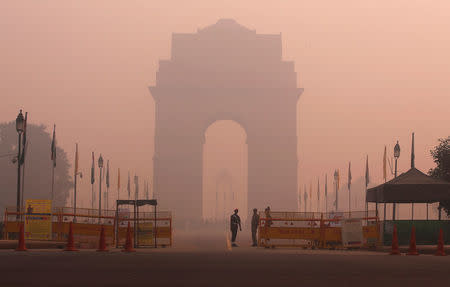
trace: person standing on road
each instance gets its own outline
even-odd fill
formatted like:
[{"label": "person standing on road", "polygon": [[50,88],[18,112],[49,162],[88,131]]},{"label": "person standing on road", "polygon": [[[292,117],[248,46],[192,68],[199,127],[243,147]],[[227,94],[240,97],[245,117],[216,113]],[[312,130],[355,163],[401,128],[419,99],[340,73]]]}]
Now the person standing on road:
[{"label": "person standing on road", "polygon": [[257,212],[257,210],[255,207],[253,210],[253,214],[251,224],[252,239],[253,243],[252,245],[253,247],[257,246],[257,238],[256,236],[259,223],[260,217]]},{"label": "person standing on road", "polygon": [[269,229],[273,223],[271,214],[269,205],[265,209],[265,215],[264,230],[265,240],[265,244],[269,244],[270,239],[269,236]]},{"label": "person standing on road", "polygon": [[231,215],[230,222],[230,227],[232,235],[232,247],[238,247],[238,246],[235,242],[237,234],[238,228],[239,226],[240,231],[242,231],[241,226],[241,221],[239,216],[238,215],[238,209],[235,209],[233,215]]}]

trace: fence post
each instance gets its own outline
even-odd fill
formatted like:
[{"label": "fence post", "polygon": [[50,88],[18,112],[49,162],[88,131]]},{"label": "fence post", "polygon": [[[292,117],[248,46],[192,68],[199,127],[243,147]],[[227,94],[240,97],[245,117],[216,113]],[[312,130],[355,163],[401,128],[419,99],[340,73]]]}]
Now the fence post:
[{"label": "fence post", "polygon": [[7,219],[8,215],[7,208],[5,208],[5,213],[4,222],[3,233],[6,240],[8,240],[8,231],[7,227],[8,223],[8,217]]}]

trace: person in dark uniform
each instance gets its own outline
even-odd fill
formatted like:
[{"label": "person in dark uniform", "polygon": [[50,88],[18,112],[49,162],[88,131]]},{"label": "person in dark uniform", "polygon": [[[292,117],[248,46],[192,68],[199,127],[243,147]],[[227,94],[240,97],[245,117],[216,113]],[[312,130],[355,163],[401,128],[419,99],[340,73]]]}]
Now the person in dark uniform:
[{"label": "person in dark uniform", "polygon": [[260,217],[257,212],[257,210],[255,207],[253,210],[253,214],[251,224],[252,239],[253,243],[252,245],[253,247],[257,246],[257,238],[256,236],[259,223]]},{"label": "person in dark uniform", "polygon": [[240,231],[242,231],[241,226],[241,221],[239,216],[238,215],[238,209],[235,209],[233,215],[231,215],[230,222],[230,227],[232,235],[232,245],[233,247],[237,247],[237,246],[235,242],[237,234],[238,228],[239,226]]}]

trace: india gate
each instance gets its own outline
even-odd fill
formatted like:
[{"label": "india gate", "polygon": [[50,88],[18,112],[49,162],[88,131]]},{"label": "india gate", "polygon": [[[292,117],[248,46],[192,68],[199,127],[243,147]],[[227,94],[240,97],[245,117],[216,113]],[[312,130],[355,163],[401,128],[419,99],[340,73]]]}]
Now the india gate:
[{"label": "india gate", "polygon": [[174,211],[175,222],[199,222],[202,218],[202,206],[203,146],[205,142],[205,131],[214,122],[222,120],[233,120],[245,130],[248,150],[247,179],[247,201],[249,211],[255,207],[260,210],[269,205],[272,210],[297,211],[297,103],[303,89],[297,87],[297,78],[293,61],[282,61],[282,45],[281,34],[258,34],[230,19],[221,19],[215,24],[199,30],[193,34],[173,33],[170,59],[160,61],[156,77],[156,84],[149,88],[155,102],[155,152],[153,160],[154,168],[154,191],[162,208]]}]

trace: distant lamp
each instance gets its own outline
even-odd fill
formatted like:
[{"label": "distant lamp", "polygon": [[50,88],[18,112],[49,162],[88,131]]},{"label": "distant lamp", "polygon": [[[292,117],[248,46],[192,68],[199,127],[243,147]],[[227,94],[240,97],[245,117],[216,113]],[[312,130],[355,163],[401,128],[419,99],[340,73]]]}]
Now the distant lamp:
[{"label": "distant lamp", "polygon": [[[400,148],[398,140],[394,148],[395,166],[394,176],[396,179],[397,175],[397,163],[398,159],[400,156]],[[393,205],[392,220],[395,220],[396,214],[396,204],[394,201]]]},{"label": "distant lamp", "polygon": [[103,166],[103,159],[101,153],[100,156],[98,160],[98,164],[99,168],[102,168]]},{"label": "distant lamp", "polygon": [[24,117],[22,113],[22,111],[21,109],[16,119],[16,129],[18,133],[22,133],[24,130]]},{"label": "distant lamp", "polygon": [[394,148],[394,156],[397,160],[400,156],[400,148],[398,140]]}]

